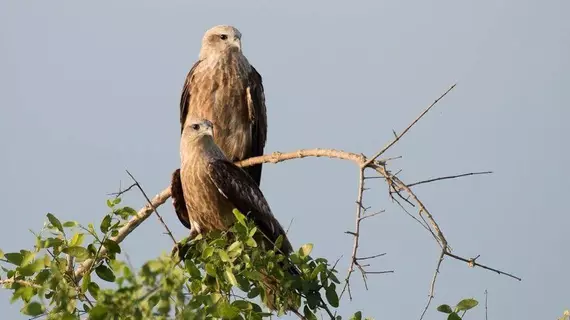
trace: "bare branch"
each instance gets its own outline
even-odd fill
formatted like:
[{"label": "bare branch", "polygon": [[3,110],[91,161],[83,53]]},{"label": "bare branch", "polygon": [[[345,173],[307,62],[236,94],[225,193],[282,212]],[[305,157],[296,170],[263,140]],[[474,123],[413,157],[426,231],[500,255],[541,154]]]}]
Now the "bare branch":
[{"label": "bare branch", "polygon": [[443,248],[440,254],[434,274],[432,280],[430,287],[430,291],[429,293],[428,300],[420,317],[420,320],[422,320],[426,313],[434,297],[435,285],[439,271],[441,265],[444,259],[445,252],[445,248]]},{"label": "bare branch", "polygon": [[446,251],[445,254],[446,255],[455,259],[466,262],[471,267],[477,267],[475,266],[491,271],[498,273],[496,274],[504,275],[510,277],[519,281],[522,281],[522,279],[516,276],[506,272],[496,269],[480,264],[475,261],[478,257],[474,258],[468,259],[455,255],[450,252]]},{"label": "bare branch", "polygon": [[170,237],[176,246],[177,242],[172,233],[153,204],[139,183],[134,177],[127,169],[126,171],[127,173],[131,178],[134,182],[137,187],[141,192],[147,201],[148,204],[153,207],[153,210],[164,227],[166,229],[167,233]]},{"label": "bare branch", "polygon": [[135,182],[127,188],[123,190],[119,190],[119,192],[111,193],[107,195],[109,195],[119,197],[123,195],[125,193],[129,191],[134,187],[137,186],[137,183]]},{"label": "bare branch", "polygon": [[0,280],[0,285],[6,286],[14,284],[17,284],[23,286],[35,288],[39,289],[43,287],[41,286],[31,282],[22,280],[18,280],[11,278],[8,279]]},{"label": "bare branch", "polygon": [[395,138],[387,145],[377,153],[364,164],[365,167],[371,164],[373,161],[379,157],[390,148],[397,142],[426,114],[430,110],[444,97],[452,90],[453,90],[456,84],[454,84],[448,89],[438,98],[419,115],[401,134],[397,135],[395,131],[394,132]]},{"label": "bare branch", "polygon": [[371,256],[361,257],[355,259],[359,261],[365,260],[372,259],[386,255],[386,253],[381,253],[383,254],[379,254]]},{"label": "bare branch", "polygon": [[[278,163],[284,161],[309,157],[324,157],[352,161],[360,168],[368,161],[364,155],[332,149],[318,149],[304,149],[286,153],[275,152],[271,154],[261,156],[247,159],[236,163],[238,166],[245,167],[265,163]],[[380,161],[372,161],[368,167],[372,169],[392,183],[399,189],[407,193],[410,197],[420,209],[420,216],[425,217],[429,223],[429,229],[434,235],[442,248],[448,248],[447,242],[437,223],[431,214],[409,187],[398,178],[392,174],[384,167],[384,163]],[[142,208],[121,228],[116,236],[111,238],[115,242],[120,243],[145,220],[152,214],[156,208],[165,203],[172,193],[169,187],[163,190],[152,199]],[[86,271],[90,271],[91,266],[97,261],[89,259],[79,265],[75,272],[76,281],[80,281]],[[107,249],[103,246],[100,256],[105,256]],[[347,234],[351,234],[356,237],[358,234],[347,230]],[[348,290],[350,296],[350,287],[346,286],[343,291]],[[361,205],[357,204],[361,211],[362,209]]]},{"label": "bare branch", "polygon": [[453,179],[469,176],[478,175],[482,175],[491,174],[494,172],[490,171],[485,171],[483,172],[474,172],[456,175],[434,178],[417,182],[409,184],[408,183],[408,187],[411,187],[416,186],[422,184],[430,183],[432,182],[444,180]]},{"label": "bare branch", "polygon": [[485,295],[485,320],[488,320],[488,293],[487,288],[484,293]]},{"label": "bare branch", "polygon": [[[151,215],[154,210],[153,208],[156,208],[163,204],[171,196],[170,187],[168,187],[154,197],[149,204],[147,204],[141,209],[121,228],[116,236],[110,238],[119,244],[146,219]],[[95,262],[99,262],[92,259],[88,259],[78,266],[75,272],[76,281],[80,281],[86,271],[90,269]],[[107,247],[102,247],[100,256],[105,256],[107,253]]]}]

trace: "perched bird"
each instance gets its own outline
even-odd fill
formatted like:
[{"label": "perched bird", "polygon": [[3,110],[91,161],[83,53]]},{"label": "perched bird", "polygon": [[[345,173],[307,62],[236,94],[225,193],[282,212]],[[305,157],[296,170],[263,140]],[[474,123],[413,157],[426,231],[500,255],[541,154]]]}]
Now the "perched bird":
[{"label": "perched bird", "polygon": [[[267,120],[264,91],[261,76],[242,53],[241,32],[233,26],[219,25],[208,30],[203,37],[198,61],[193,65],[186,78],[182,92],[180,103],[180,120],[182,132],[189,118],[206,119],[215,124],[216,128],[214,136],[214,141],[231,161],[237,161],[256,156],[262,155],[265,147],[267,131]],[[182,192],[180,188],[180,173],[177,169],[172,176],[171,185],[173,204],[179,219],[187,228],[191,228],[188,220]],[[259,187],[261,179],[262,165],[258,164],[244,169]]]},{"label": "perched bird", "polygon": [[[280,251],[286,255],[292,254],[293,249],[282,226],[274,216],[263,194],[253,179],[242,169],[231,162],[216,144],[213,137],[214,133],[213,125],[210,121],[203,119],[196,120],[188,118],[183,129],[180,144],[181,165],[180,170],[181,184],[188,214],[188,220],[192,226],[191,234],[206,233],[213,230],[228,230],[236,220],[232,210],[236,208],[251,219],[261,233],[256,240],[266,248],[271,248],[279,236],[284,237]],[[270,309],[274,309],[272,291],[276,283],[272,279],[266,278],[266,303]],[[289,272],[297,275],[297,269],[289,268]]]}]

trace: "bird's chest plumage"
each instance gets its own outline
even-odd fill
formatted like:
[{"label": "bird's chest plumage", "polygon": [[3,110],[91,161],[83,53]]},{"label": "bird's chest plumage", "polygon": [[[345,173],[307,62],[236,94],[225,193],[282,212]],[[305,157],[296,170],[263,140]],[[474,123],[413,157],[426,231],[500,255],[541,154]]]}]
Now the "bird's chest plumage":
[{"label": "bird's chest plumage", "polygon": [[248,76],[250,67],[247,62],[237,58],[230,56],[213,62],[203,61],[196,72],[191,84],[191,96],[188,117],[208,119],[214,123],[214,139],[230,160],[242,159],[248,156],[251,145],[251,134],[252,118],[250,107],[248,103]]},{"label": "bird's chest plumage", "polygon": [[181,167],[182,186],[190,220],[193,227],[200,233],[204,233],[213,230],[225,230],[231,226],[235,220],[232,211],[234,207],[219,191],[210,179],[207,172],[206,165],[203,159],[195,158],[184,162]]}]

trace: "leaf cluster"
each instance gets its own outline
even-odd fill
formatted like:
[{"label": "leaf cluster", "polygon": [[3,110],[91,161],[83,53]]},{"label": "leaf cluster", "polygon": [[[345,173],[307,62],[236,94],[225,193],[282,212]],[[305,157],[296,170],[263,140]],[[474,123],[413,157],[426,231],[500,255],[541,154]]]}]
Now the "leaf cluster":
[{"label": "leaf cluster", "polygon": [[[162,255],[136,268],[120,257],[122,250],[119,243],[114,240],[120,229],[136,211],[129,207],[120,207],[120,197],[106,201],[110,212],[103,217],[96,229],[92,223],[84,226],[74,221],[61,222],[54,214],[47,214],[47,221],[40,232],[35,233],[35,246],[31,249],[5,253],[0,250],[0,283],[13,292],[11,302],[23,302],[22,313],[31,316],[44,316],[48,319],[78,319],[87,317],[91,319],[265,319],[275,312],[279,315],[294,310],[307,319],[316,319],[320,313],[328,318],[343,319],[332,310],[339,307],[337,271],[323,258],[312,259],[313,244],[305,244],[287,257],[280,250],[283,238],[269,244],[253,222],[235,210],[236,223],[227,232],[214,232],[181,241],[176,255]],[[90,259],[94,261],[93,266],[76,278],[77,265]],[[350,319],[362,319],[362,313],[356,312]],[[272,305],[273,311],[266,308],[268,304]]]},{"label": "leaf cluster", "polygon": [[[477,306],[478,305],[478,301],[472,298],[470,298],[461,300],[454,308],[446,304],[443,304],[437,307],[438,311],[443,313],[448,314],[447,320],[458,320],[462,319],[467,311]],[[461,312],[461,316],[459,315]]]}]

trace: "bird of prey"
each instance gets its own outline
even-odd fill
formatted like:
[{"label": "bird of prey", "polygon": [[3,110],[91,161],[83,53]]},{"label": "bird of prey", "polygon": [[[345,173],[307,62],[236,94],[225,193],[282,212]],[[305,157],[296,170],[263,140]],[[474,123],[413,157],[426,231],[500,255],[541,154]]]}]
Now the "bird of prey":
[{"label": "bird of prey", "polygon": [[[240,31],[234,27],[225,25],[219,25],[210,29],[204,34],[198,61],[193,65],[186,78],[183,88],[180,103],[180,112],[181,134],[189,118],[207,119],[215,125],[214,141],[231,161],[238,161],[263,154],[267,132],[267,120],[264,91],[261,76],[242,53]],[[180,184],[180,171],[176,170],[172,176],[171,186],[173,203],[176,212],[182,224],[191,229],[190,223],[187,219],[188,214],[184,205],[184,200]],[[262,164],[258,164],[244,169],[259,187],[261,179]]]},{"label": "bird of prey", "polygon": [[[261,234],[257,240],[266,248],[272,248],[278,237],[284,237],[280,251],[286,255],[292,254],[293,249],[282,226],[274,216],[263,194],[253,179],[242,169],[231,162],[216,144],[213,137],[214,131],[212,123],[205,119],[194,119],[188,118],[182,132],[180,147],[181,166],[180,171],[181,183],[189,220],[192,226],[191,234],[206,233],[213,230],[227,231],[235,221],[234,208],[247,215],[255,224]],[[275,284],[268,279],[266,301],[268,307],[274,309],[272,302],[271,289]],[[288,272],[297,274],[296,269],[292,268]]]}]

